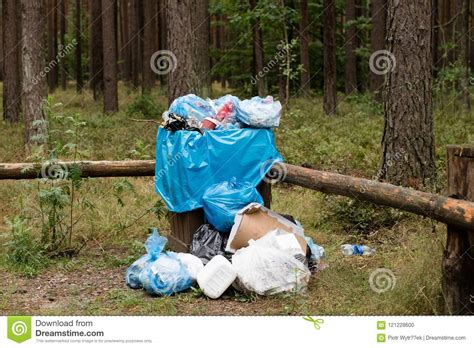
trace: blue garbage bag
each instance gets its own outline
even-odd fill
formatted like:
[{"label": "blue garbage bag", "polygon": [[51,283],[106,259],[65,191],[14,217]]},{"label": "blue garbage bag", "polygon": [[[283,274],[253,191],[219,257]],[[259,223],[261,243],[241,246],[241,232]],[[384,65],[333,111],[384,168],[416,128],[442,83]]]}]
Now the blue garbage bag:
[{"label": "blue garbage bag", "polygon": [[186,267],[179,259],[174,252],[168,252],[161,255],[154,261],[149,264],[140,274],[139,279],[142,284],[144,289],[151,294],[166,296],[189,289],[193,284],[193,280]]},{"label": "blue garbage bag", "polygon": [[235,129],[207,131],[202,136],[199,132],[189,131],[181,131],[171,132],[159,127],[157,136],[156,151],[155,190],[162,198],[170,211],[177,212],[185,212],[203,207],[203,194],[212,185],[230,180],[235,177],[236,182],[243,183],[256,187],[275,163],[284,161],[276,149],[272,130],[266,129]]},{"label": "blue garbage bag", "polygon": [[167,242],[167,238],[159,235],[156,229],[147,240],[145,244],[147,250],[147,254],[143,255],[128,268],[125,279],[128,286],[134,289],[143,288],[150,293],[158,295],[163,295],[167,296],[190,288],[193,284],[193,280],[186,267],[173,252],[163,252]]},{"label": "blue garbage bag", "polygon": [[168,240],[164,237],[159,235],[157,229],[153,229],[153,233],[147,240],[145,243],[145,247],[147,251],[147,254],[143,255],[130,266],[127,270],[125,279],[128,286],[134,289],[143,288],[139,278],[140,273],[152,262],[157,259],[162,252]]},{"label": "blue garbage bag", "polygon": [[232,178],[231,182],[227,181],[210,186],[204,193],[203,198],[203,206],[206,219],[212,225],[219,231],[225,233],[230,231],[232,227],[236,213],[250,203],[256,202],[263,205],[263,198],[253,185],[246,183],[241,184],[236,182],[235,178]]}]

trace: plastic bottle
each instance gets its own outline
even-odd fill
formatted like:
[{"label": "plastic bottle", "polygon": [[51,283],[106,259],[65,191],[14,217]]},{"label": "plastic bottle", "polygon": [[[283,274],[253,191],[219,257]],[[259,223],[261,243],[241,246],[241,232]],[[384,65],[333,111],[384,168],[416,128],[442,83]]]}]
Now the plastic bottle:
[{"label": "plastic bottle", "polygon": [[358,245],[354,244],[354,245],[349,244],[345,244],[341,246],[341,250],[343,254],[343,255],[347,256],[354,255],[362,255],[366,256],[375,254],[375,249],[364,245]]}]

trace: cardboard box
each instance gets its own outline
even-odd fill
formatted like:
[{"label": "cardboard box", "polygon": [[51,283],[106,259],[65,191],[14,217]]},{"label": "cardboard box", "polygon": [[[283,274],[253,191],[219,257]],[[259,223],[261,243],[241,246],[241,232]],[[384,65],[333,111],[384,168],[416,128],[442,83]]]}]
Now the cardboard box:
[{"label": "cardboard box", "polygon": [[274,212],[257,203],[251,203],[239,211],[236,215],[226,248],[226,251],[234,253],[238,249],[248,246],[249,239],[257,240],[272,230],[279,229],[288,233],[294,233],[303,251],[307,252],[307,244],[303,236],[305,231],[300,227]]}]

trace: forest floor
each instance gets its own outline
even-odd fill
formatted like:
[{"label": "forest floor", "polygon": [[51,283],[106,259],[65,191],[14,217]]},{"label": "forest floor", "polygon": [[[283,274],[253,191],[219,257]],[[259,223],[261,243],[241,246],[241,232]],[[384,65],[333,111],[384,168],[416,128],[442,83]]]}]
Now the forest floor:
[{"label": "forest floor", "polygon": [[[274,185],[272,210],[292,215],[302,222],[306,233],[326,249],[326,268],[312,277],[306,293],[264,297],[249,297],[230,292],[220,300],[209,300],[192,291],[164,298],[150,296],[139,290],[127,289],[123,278],[127,267],[144,252],[143,243],[150,227],[158,227],[163,234],[170,232],[166,216],[152,214],[152,208],[159,198],[154,192],[153,178],[105,178],[84,180],[77,194],[78,199],[89,203],[75,207],[73,213],[78,219],[74,231],[74,239],[86,242],[80,253],[73,258],[61,257],[46,261],[32,270],[23,268],[11,263],[8,258],[8,243],[11,239],[11,231],[5,221],[17,216],[25,217],[32,233],[40,233],[42,221],[38,212],[38,191],[51,183],[35,181],[0,181],[0,314],[67,315],[303,315],[308,314],[335,315],[405,315],[438,314],[442,311],[441,262],[445,239],[445,226],[417,216],[283,184]],[[330,118],[323,116],[321,97],[295,99],[282,118],[280,128],[275,131],[278,148],[288,163],[370,178],[376,174],[378,168],[383,121],[380,108],[364,96],[341,99],[338,116]],[[122,86],[120,90],[120,112],[112,116],[103,116],[101,102],[94,102],[89,92],[77,96],[72,88],[66,92],[58,91],[53,95],[53,113],[66,116],[77,116],[87,123],[78,143],[81,159],[101,160],[154,159],[156,126],[131,120],[144,117],[131,112],[138,95]],[[436,160],[439,174],[432,189],[443,193],[446,180],[445,169],[445,146],[451,144],[474,143],[474,119],[472,114],[462,114],[451,103],[435,109]],[[23,146],[23,127],[0,122],[0,162],[28,162]],[[382,293],[373,292],[369,283],[370,274],[379,268],[390,269],[394,275],[390,290]],[[345,242],[366,244],[377,248],[376,255],[369,257],[343,257],[338,247]],[[49,128],[66,144],[71,141],[63,123],[52,121]],[[158,106],[157,118],[165,106],[165,96],[152,95]]]}]

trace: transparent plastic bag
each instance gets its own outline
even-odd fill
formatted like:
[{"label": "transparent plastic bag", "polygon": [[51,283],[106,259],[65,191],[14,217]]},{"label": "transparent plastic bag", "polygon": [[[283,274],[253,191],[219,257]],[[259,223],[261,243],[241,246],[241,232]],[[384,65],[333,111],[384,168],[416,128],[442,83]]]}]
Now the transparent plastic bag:
[{"label": "transparent plastic bag", "polygon": [[201,122],[207,117],[213,117],[215,113],[209,102],[193,94],[189,94],[175,99],[170,106],[168,111],[189,120],[197,120]]},{"label": "transparent plastic bag", "polygon": [[300,292],[305,290],[311,274],[308,268],[302,262],[298,260],[290,253],[278,248],[278,243],[276,239],[277,231],[272,231],[256,241],[250,241],[249,246],[238,250],[232,257],[232,263],[237,273],[236,287],[248,292],[252,292],[262,295],[271,295],[288,291],[295,291]]},{"label": "transparent plastic bag", "polygon": [[204,267],[204,265],[201,259],[189,253],[178,253],[176,254],[179,259],[186,268],[191,277],[194,281],[197,280],[197,276],[199,273]]},{"label": "transparent plastic bag", "polygon": [[266,98],[254,97],[249,100],[244,100],[239,103],[239,112],[236,117],[243,123],[251,127],[258,128],[274,128],[279,126],[282,108],[280,101],[274,101],[272,96],[267,96]]},{"label": "transparent plastic bag", "polygon": [[248,183],[237,183],[235,177],[230,180],[216,184],[210,187],[204,192],[203,199],[203,205],[205,216],[208,222],[218,230],[223,233],[230,232],[237,212],[249,204],[254,202],[263,204],[263,198],[254,186]]},{"label": "transparent plastic bag", "polygon": [[215,117],[224,125],[232,125],[237,123],[237,114],[241,113],[239,107],[240,101],[237,97],[230,95],[226,95],[214,100],[208,99],[208,101],[215,113]]}]

